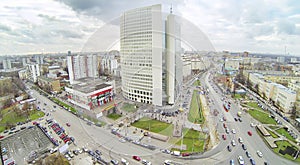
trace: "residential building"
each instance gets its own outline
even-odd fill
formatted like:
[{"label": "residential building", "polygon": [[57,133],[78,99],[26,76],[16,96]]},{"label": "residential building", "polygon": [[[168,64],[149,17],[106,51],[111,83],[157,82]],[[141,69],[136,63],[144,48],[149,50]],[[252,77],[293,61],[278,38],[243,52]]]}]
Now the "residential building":
[{"label": "residential building", "polygon": [[4,70],[8,70],[12,68],[11,61],[11,60],[6,58],[6,59],[3,60],[3,68]]},{"label": "residential building", "polygon": [[37,81],[38,76],[39,76],[41,75],[40,70],[40,68],[38,64],[28,64],[27,67],[27,76],[28,80],[32,81],[32,82],[36,83]]},{"label": "residential building", "polygon": [[277,57],[277,62],[284,63],[285,61],[285,57],[281,56],[279,57]]},{"label": "residential building", "polygon": [[23,80],[27,79],[27,70],[25,69],[21,70],[18,72],[18,74],[20,79]]},{"label": "residential building", "polygon": [[39,87],[40,87],[44,90],[50,93],[50,92],[55,93],[60,92],[61,90],[60,81],[55,79],[50,78],[42,76],[39,76],[38,79],[38,83]]},{"label": "residential building", "polygon": [[296,92],[291,90],[288,88],[280,84],[276,84],[274,87],[274,93],[271,99],[283,112],[287,114],[291,113],[293,107],[294,107],[296,100]]},{"label": "residential building", "polygon": [[95,78],[98,77],[97,60],[97,56],[92,54],[88,55],[79,55],[81,54],[75,55],[71,55],[71,53],[70,51],[68,52],[67,61],[69,76],[70,84],[74,84],[74,80],[87,77],[91,77]]},{"label": "residential building", "polygon": [[292,90],[296,92],[296,101],[295,106],[296,110],[295,108],[296,112],[296,116],[300,117],[300,81],[293,81],[295,80],[291,81],[288,85],[288,87]]}]

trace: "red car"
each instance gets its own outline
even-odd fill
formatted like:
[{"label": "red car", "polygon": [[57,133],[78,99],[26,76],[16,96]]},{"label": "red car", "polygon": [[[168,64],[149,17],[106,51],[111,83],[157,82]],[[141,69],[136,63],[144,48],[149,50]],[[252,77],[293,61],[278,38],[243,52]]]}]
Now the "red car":
[{"label": "red car", "polygon": [[34,125],[39,124],[36,122],[31,123]]},{"label": "red car", "polygon": [[182,157],[190,156],[190,153],[182,153]]},{"label": "red car", "polygon": [[226,128],[227,128],[227,127],[225,123],[223,123],[223,127]]},{"label": "red car", "polygon": [[224,133],[222,136],[223,140],[226,140],[226,135]]},{"label": "red car", "polygon": [[4,136],[0,136],[0,139],[4,138]]},{"label": "red car", "polygon": [[134,158],[135,160],[140,161],[142,159],[138,156],[133,156],[133,160]]},{"label": "red car", "polygon": [[68,123],[65,124],[69,127],[72,126]]},{"label": "red car", "polygon": [[251,136],[252,136],[252,132],[250,131],[248,131],[248,135]]}]

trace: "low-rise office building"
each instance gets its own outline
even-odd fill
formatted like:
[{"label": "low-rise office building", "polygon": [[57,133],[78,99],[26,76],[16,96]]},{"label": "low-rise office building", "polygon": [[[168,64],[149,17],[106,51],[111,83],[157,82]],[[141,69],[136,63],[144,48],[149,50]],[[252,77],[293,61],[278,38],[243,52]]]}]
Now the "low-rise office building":
[{"label": "low-rise office building", "polygon": [[85,78],[83,79],[76,80],[82,82],[72,85],[72,87],[65,87],[65,91],[67,92],[68,97],[68,101],[86,110],[93,110],[100,109],[101,111],[108,110],[114,107],[114,93],[113,88],[114,90],[113,84],[109,82],[103,82],[103,80],[93,80],[89,78]]},{"label": "low-rise office building", "polygon": [[38,83],[39,87],[48,92],[55,93],[60,92],[61,90],[60,81],[55,79],[50,78],[42,76],[39,76],[38,79]]}]

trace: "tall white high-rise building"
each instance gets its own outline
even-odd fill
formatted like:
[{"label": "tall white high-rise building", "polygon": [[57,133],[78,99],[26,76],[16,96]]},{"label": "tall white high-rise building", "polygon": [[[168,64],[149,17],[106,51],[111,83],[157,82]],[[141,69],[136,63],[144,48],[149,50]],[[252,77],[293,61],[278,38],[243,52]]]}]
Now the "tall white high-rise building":
[{"label": "tall white high-rise building", "polygon": [[4,70],[11,69],[12,68],[11,64],[11,60],[9,59],[4,59],[3,62],[3,68]]},{"label": "tall white high-rise building", "polygon": [[[174,16],[169,16],[166,23],[163,19],[161,9],[161,5],[153,5],[149,6],[130,10],[122,14],[120,21],[120,50],[121,68],[122,86],[123,96],[128,99],[139,102],[161,106],[165,103],[168,104],[174,104],[176,95],[176,82],[176,75],[181,75],[175,71],[177,71],[176,67],[181,65],[180,64],[176,65],[177,60],[182,58],[176,58],[176,47],[178,44],[176,41],[178,29],[174,24],[176,23]],[[167,24],[165,29],[164,23]],[[178,79],[182,80],[182,77]],[[164,95],[168,95],[165,98]]]},{"label": "tall white high-rise building", "polygon": [[97,56],[95,55],[71,55],[71,53],[69,52],[67,57],[67,61],[69,76],[70,84],[74,84],[74,80],[87,77],[96,77],[98,76],[97,61]]}]

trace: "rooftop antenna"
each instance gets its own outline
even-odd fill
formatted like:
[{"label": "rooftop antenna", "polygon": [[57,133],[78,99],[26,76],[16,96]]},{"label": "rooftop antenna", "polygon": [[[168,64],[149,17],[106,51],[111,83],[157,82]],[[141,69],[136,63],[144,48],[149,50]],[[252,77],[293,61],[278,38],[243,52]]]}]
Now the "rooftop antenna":
[{"label": "rooftop antenna", "polygon": [[171,3],[170,11],[171,15],[173,13],[172,9],[172,5]]}]

